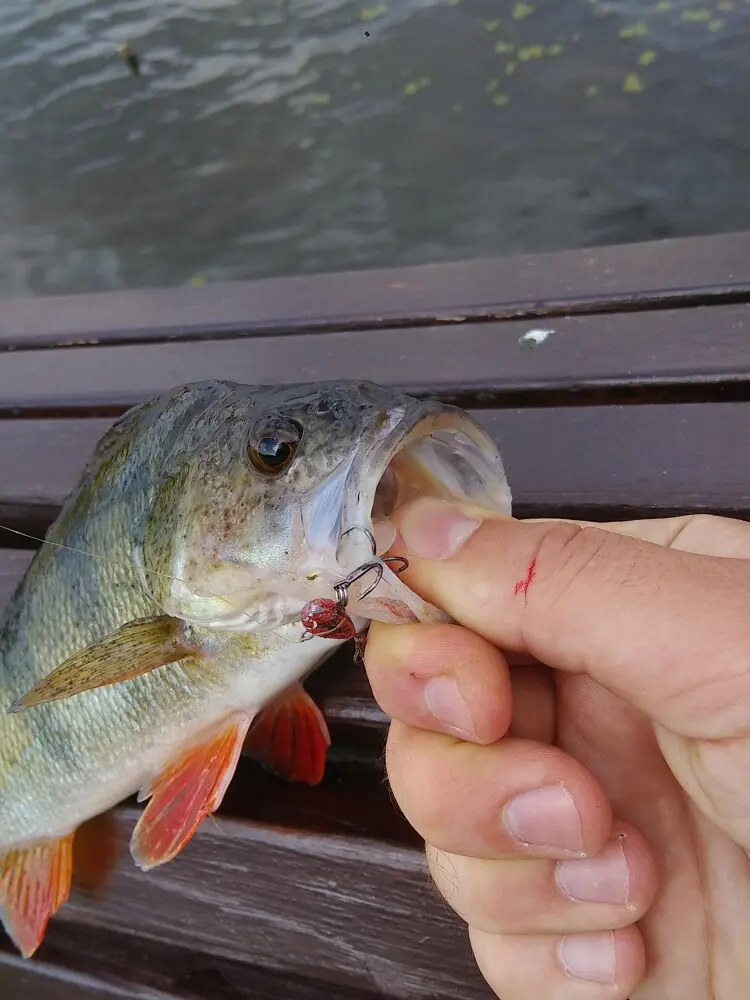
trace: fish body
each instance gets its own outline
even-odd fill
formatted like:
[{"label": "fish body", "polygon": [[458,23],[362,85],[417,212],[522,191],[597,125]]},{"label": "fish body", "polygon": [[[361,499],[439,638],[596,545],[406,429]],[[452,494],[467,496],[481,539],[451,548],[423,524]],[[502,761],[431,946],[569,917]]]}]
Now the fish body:
[{"label": "fish body", "polygon": [[[343,639],[303,635],[299,617],[308,601],[337,599],[336,584],[359,566],[374,564],[383,579],[369,595],[362,579],[353,584],[349,612],[360,627],[370,619],[423,620],[442,615],[407,589],[371,547],[394,504],[426,490],[510,511],[510,496],[499,456],[481,427],[460,411],[361,382],[257,387],[214,381],[184,386],[129,410],[105,435],[0,620],[0,911],[5,926],[23,953],[31,955],[42,939],[48,918],[68,895],[75,832],[135,792],[150,801],[131,839],[131,853],[143,869],[170,859],[184,846],[204,816],[217,808],[244,746],[293,779],[320,780],[328,737],[324,721],[299,684]],[[119,651],[138,660],[123,679],[9,713],[61,666],[83,655],[78,674]],[[18,887],[25,879],[41,887],[33,908]]]}]

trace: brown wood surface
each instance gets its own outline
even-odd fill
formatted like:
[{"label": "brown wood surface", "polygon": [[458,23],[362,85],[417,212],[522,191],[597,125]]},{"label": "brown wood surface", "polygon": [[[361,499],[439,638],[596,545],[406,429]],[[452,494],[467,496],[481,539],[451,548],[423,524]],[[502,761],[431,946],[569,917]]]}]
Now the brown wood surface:
[{"label": "brown wood surface", "polygon": [[0,996],[9,1000],[173,1000],[175,995],[140,987],[131,981],[108,982],[92,975],[72,972],[64,967],[36,962],[32,964],[10,954],[0,954]]},{"label": "brown wood surface", "polygon": [[50,928],[44,947],[44,959],[29,963],[8,952],[0,952],[0,995],[6,1000],[85,1000],[126,997],[135,1000],[237,1000],[376,1000],[372,992],[270,970],[183,948],[169,947],[141,936],[125,935],[96,927],[85,927],[85,949],[81,948],[80,928],[74,924],[55,922]]},{"label": "brown wood surface", "polygon": [[[487,989],[469,961],[466,933],[430,884],[422,851],[376,841],[330,834],[320,835],[225,819],[219,824],[206,822],[178,860],[149,874],[140,873],[126,854],[115,871],[107,901],[99,903],[76,896],[61,914],[58,921],[114,929],[208,956],[218,955],[235,961],[393,997],[468,1000],[486,1000]],[[120,813],[126,837],[138,813],[125,809]],[[431,958],[429,966],[420,959],[427,945]],[[352,899],[358,900],[356,919],[352,919]]]},{"label": "brown wood surface", "polygon": [[27,351],[5,355],[0,362],[0,415],[68,415],[95,410],[115,414],[141,400],[182,383],[212,378],[227,378],[255,385],[363,377],[423,394],[436,394],[470,407],[570,404],[616,400],[615,390],[630,398],[691,399],[699,389],[704,399],[727,389],[750,400],[750,304],[655,311],[647,315],[626,313],[563,318],[543,327],[554,331],[536,349],[525,346],[520,339],[537,325],[528,322],[480,323],[440,327],[357,331],[193,343],[161,343],[148,346],[148,363],[144,363],[144,345]]},{"label": "brown wood surface", "polygon": [[292,332],[461,322],[467,319],[549,316],[584,311],[643,308],[678,302],[689,305],[705,301],[746,301],[750,290],[750,233],[742,233],[538,255],[448,263],[403,269],[266,279],[247,283],[225,283],[197,288],[159,289],[6,301],[0,309],[0,347],[19,349],[46,344],[108,343],[173,337],[194,339],[268,332],[277,335]]},{"label": "brown wood surface", "polygon": [[[466,405],[489,430],[503,453],[518,515],[606,518],[702,510],[750,516],[750,233],[724,237],[393,271],[264,281],[247,284],[0,303],[0,525],[43,535],[112,417],[137,400],[187,381],[219,377],[254,383],[362,377]],[[134,997],[140,1000],[372,1000],[376,997],[475,1000],[490,996],[471,958],[464,927],[429,885],[419,839],[392,803],[384,778],[383,753],[388,720],[373,701],[365,675],[343,649],[306,682],[327,717],[333,737],[325,780],[315,788],[286,784],[243,758],[216,820],[205,823],[182,856],[162,869],[143,875],[125,854],[103,899],[76,897],[53,922],[37,960],[26,964],[0,944],[0,998],[58,1000]],[[9,599],[38,543],[0,529],[0,607]],[[536,326],[552,331],[544,343],[530,350],[521,337]],[[119,809],[126,836],[136,814],[132,802]]]}]

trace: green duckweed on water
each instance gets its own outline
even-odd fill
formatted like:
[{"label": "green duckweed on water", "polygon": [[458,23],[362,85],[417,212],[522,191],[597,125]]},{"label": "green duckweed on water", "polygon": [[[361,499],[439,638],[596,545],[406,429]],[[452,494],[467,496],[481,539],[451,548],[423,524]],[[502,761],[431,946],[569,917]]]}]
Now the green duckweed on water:
[{"label": "green duckweed on water", "polygon": [[317,106],[321,107],[329,105],[331,101],[331,97],[330,93],[322,92],[312,92],[303,96],[303,101],[304,105],[310,107]]},{"label": "green duckweed on water", "polygon": [[371,22],[385,15],[388,9],[386,3],[382,3],[375,6],[369,7],[364,7],[361,11],[360,16],[360,20],[364,22]]},{"label": "green duckweed on water", "polygon": [[622,86],[623,91],[626,93],[636,93],[640,92],[644,89],[644,85],[639,76],[635,73],[631,73],[626,76]]},{"label": "green duckweed on water", "polygon": [[707,23],[711,21],[713,17],[712,11],[709,9],[697,9],[689,8],[681,12],[680,19],[684,21],[699,23]]},{"label": "green duckweed on water", "polygon": [[619,37],[623,39],[628,39],[646,36],[648,30],[646,24],[642,21],[638,21],[635,25],[625,26],[619,30]]},{"label": "green duckweed on water", "polygon": [[543,46],[537,45],[532,45],[518,50],[517,56],[520,62],[525,62],[542,58],[545,54],[545,50]]},{"label": "green duckweed on water", "polygon": [[513,19],[518,20],[524,19],[531,15],[534,11],[534,6],[524,2],[518,2],[513,6],[512,15]]},{"label": "green duckweed on water", "polygon": [[[622,41],[622,56],[613,79],[587,83],[584,78],[578,84],[581,99],[591,100],[609,93],[636,95],[659,83],[660,74],[652,82],[644,71],[664,58],[660,49],[648,44],[648,36],[664,29],[665,21],[673,32],[692,33],[697,29],[715,32],[733,23],[729,12],[750,4],[750,0],[709,0],[711,7],[702,7],[699,0],[692,0],[692,6],[683,8],[684,0],[652,0],[641,8],[643,17],[622,20],[622,13],[605,0],[587,0],[592,15],[612,13],[611,37]],[[525,73],[534,70],[534,64],[546,57],[563,59],[580,43],[586,43],[586,31],[562,35],[555,31],[545,37],[543,20],[531,17],[537,12],[534,1],[512,0],[510,4],[497,12],[503,16],[476,19],[475,30],[481,37],[487,35],[487,48],[503,60],[490,78],[479,84],[495,107],[504,108],[512,101],[523,101],[523,91],[515,91],[516,77],[523,86]],[[404,72],[403,97],[415,97],[431,82],[429,76],[416,77]],[[447,100],[446,109],[456,114],[473,106],[476,95],[456,94],[457,101]],[[376,4],[361,9],[363,19],[372,19],[387,12],[387,3]],[[462,0],[442,0],[443,5],[454,5]]]},{"label": "green duckweed on water", "polygon": [[405,96],[413,96],[430,84],[430,76],[424,76],[408,82],[404,87],[403,92]]}]

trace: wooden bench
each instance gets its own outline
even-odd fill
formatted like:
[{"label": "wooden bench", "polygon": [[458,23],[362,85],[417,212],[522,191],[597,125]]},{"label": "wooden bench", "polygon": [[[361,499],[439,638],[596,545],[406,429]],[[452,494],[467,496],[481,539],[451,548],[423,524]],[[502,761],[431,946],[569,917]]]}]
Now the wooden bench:
[{"label": "wooden bench", "polygon": [[[474,411],[501,445],[519,516],[562,515],[599,519],[661,515],[693,509],[749,516],[750,512],[750,233],[579,252],[388,271],[259,281],[255,283],[0,302],[0,524],[35,535],[45,532],[93,446],[115,415],[140,399],[187,381],[220,376],[250,383],[364,377],[458,403]],[[419,842],[389,798],[381,764],[386,721],[346,651],[313,677],[309,686],[329,719],[334,741],[325,782],[316,789],[287,785],[244,759],[216,822],[207,821],[179,859],[146,876],[125,855],[103,900],[75,897],[53,921],[39,956],[27,964],[4,942],[0,954],[0,996],[15,1000],[102,1000],[106,998],[335,1000],[481,1000],[490,994],[473,964],[464,927],[431,889]],[[5,602],[27,566],[34,542],[0,530],[0,604]],[[121,812],[129,823],[136,810],[128,803]]]}]

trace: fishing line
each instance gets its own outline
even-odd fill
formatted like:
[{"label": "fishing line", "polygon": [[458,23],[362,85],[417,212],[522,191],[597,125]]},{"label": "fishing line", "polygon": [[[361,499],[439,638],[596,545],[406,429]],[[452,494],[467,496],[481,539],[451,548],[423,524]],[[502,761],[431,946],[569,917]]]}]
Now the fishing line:
[{"label": "fishing line", "polygon": [[[127,565],[123,561],[103,555],[53,541],[0,524],[0,528],[10,533],[39,543],[86,556],[120,568]],[[244,614],[248,621],[262,625],[261,621],[251,618],[248,612],[237,609],[226,597],[205,588],[196,588],[196,593],[215,598],[227,605],[232,611]],[[185,579],[163,572],[149,569],[142,572],[152,574],[173,582],[179,582],[187,585]],[[294,642],[289,636],[280,634],[278,626],[267,629],[277,638],[287,642]],[[179,616],[184,620],[192,624],[200,625],[209,619],[190,618]],[[160,603],[156,601],[146,584],[147,596],[161,609]]]},{"label": "fishing line", "polygon": [[[128,565],[121,560],[115,559],[102,554],[92,552],[46,539],[0,524],[1,529],[18,536],[60,549],[87,556],[93,559],[121,568]],[[237,610],[228,599],[205,588],[196,588],[197,593],[215,598],[224,603],[233,610]],[[184,579],[164,572],[151,569],[147,570],[143,571],[173,582],[179,582],[189,586]],[[149,592],[148,596],[153,600],[153,596]]]}]

